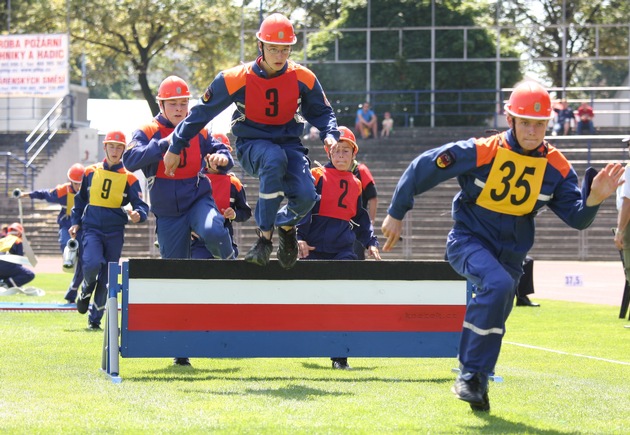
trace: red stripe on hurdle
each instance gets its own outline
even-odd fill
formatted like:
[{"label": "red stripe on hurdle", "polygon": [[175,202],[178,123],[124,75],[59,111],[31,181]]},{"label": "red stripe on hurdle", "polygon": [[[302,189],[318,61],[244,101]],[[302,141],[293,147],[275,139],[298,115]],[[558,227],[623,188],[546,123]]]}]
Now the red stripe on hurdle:
[{"label": "red stripe on hurdle", "polygon": [[312,331],[395,332],[461,332],[466,307],[462,305],[345,305],[273,304],[128,304],[128,330],[143,331]]}]

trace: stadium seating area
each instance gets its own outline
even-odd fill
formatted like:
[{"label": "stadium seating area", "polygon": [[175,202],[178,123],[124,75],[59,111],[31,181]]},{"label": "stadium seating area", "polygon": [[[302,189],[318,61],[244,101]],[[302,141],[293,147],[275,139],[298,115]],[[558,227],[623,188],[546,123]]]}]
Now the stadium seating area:
[{"label": "stadium seating area", "polygon": [[[388,139],[359,140],[359,160],[367,164],[374,176],[379,193],[379,206],[377,216],[377,235],[380,235],[380,227],[397,181],[410,161],[424,150],[455,140],[487,135],[484,129],[480,128],[397,128],[394,135]],[[540,260],[590,260],[607,261],[620,259],[613,244],[611,230],[616,224],[615,199],[611,198],[604,203],[592,228],[582,232],[569,228],[546,208],[537,219],[537,239],[531,255]],[[452,196],[459,190],[456,180],[450,180],[418,198],[414,209],[406,218],[409,233],[393,252],[384,255],[384,259],[438,260],[443,258],[446,235],[451,225],[450,209]],[[608,161],[627,161],[627,153],[621,142],[603,138],[592,139],[573,135],[570,139],[560,141],[554,138],[550,141],[561,149],[573,164],[581,179],[587,166],[601,167]],[[37,255],[58,255],[56,215],[59,207],[39,201],[23,200],[25,229]],[[154,219],[152,215],[146,223],[127,226],[123,256],[139,258],[157,257],[158,253],[154,245]],[[245,223],[235,225],[235,238],[244,253],[255,240],[255,223],[253,219]],[[18,212],[17,201],[9,196],[13,188],[22,186],[8,186],[8,196],[0,198],[0,223],[17,221]],[[235,171],[245,186],[250,204],[254,208],[258,189],[258,181],[244,173],[237,163]],[[327,160],[320,141],[304,141],[310,150],[309,158],[324,164]],[[22,149],[17,144],[24,144],[18,135],[0,135],[0,151]],[[0,171],[0,186],[4,193],[6,172],[4,166]],[[601,135],[626,133],[620,130],[600,131]],[[36,165],[45,165],[47,153],[43,152]]]}]

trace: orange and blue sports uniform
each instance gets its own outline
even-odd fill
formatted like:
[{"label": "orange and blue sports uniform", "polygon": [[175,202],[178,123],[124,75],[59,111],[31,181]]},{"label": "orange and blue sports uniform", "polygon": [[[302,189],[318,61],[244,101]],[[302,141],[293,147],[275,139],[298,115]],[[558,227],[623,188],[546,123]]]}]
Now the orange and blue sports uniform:
[{"label": "orange and blue sports uniform", "polygon": [[300,222],[297,226],[297,237],[316,249],[305,259],[350,260],[356,260],[357,256],[354,251],[355,240],[359,241],[365,248],[378,245],[368,213],[362,205],[362,183],[349,171],[339,171],[329,162],[325,166],[312,169],[317,192],[321,197],[313,208]]},{"label": "orange and blue sports uniform", "polygon": [[590,173],[588,171],[584,187],[580,189],[576,172],[561,152],[547,142],[543,142],[531,155],[525,155],[511,130],[488,138],[472,139],[452,143],[427,151],[414,159],[402,176],[394,193],[388,212],[393,218],[400,219],[413,207],[414,197],[450,178],[456,177],[462,190],[453,198],[452,211],[454,225],[447,238],[447,258],[455,270],[473,285],[476,295],[468,303],[459,351],[459,357],[463,372],[492,374],[498,357],[507,319],[512,308],[516,288],[523,273],[522,264],[534,241],[535,216],[541,208],[547,207],[569,226],[583,230],[593,222],[599,207],[586,207]]},{"label": "orange and blue sports uniform", "polygon": [[[239,178],[235,175],[231,173],[207,173],[206,175],[210,181],[212,186],[212,194],[219,211],[223,214],[224,210],[231,207],[235,212],[236,216],[233,220],[225,219],[225,225],[229,232],[231,238],[234,251],[234,256],[238,257],[238,247],[234,240],[232,222],[245,222],[251,217],[252,211],[247,201],[245,190]],[[193,236],[191,247],[192,258],[199,259],[209,259],[214,258],[210,252],[206,247],[202,239]]]},{"label": "orange and blue sports uniform", "polygon": [[[33,199],[44,200],[48,202],[61,205],[61,209],[57,217],[57,222],[59,226],[59,239],[60,249],[62,254],[70,237],[68,230],[71,225],[71,213],[74,203],[74,198],[77,193],[72,186],[72,182],[67,182],[50,189],[35,190],[29,193],[29,197]],[[76,298],[78,289],[83,279],[82,262],[80,252],[79,252],[72,280],[64,298],[70,302],[74,302]],[[78,231],[76,238],[80,247],[82,231]]]},{"label": "orange and blue sports uniform", "polygon": [[[377,191],[374,179],[369,169],[366,165],[355,160],[351,169],[354,175],[361,181],[363,189],[362,192],[362,204],[369,214],[368,205],[368,201],[377,197]],[[365,251],[363,246],[357,241],[355,244],[354,249],[358,259],[363,261],[365,258]]]},{"label": "orange and blue sports uniform", "polygon": [[0,239],[0,284],[10,288],[11,287],[20,287],[28,283],[34,279],[35,275],[33,271],[19,264],[15,264],[7,261],[2,261],[2,254],[10,254],[22,256],[24,255],[23,247],[21,238],[13,234],[10,234]]},{"label": "orange and blue sports uniform", "polygon": [[148,124],[135,131],[123,158],[126,168],[132,171],[141,170],[150,182],[151,209],[157,219],[157,234],[162,258],[191,258],[190,244],[191,230],[205,239],[207,249],[217,258],[233,258],[232,241],[228,230],[224,224],[224,219],[213,200],[211,184],[202,172],[204,163],[203,157],[208,154],[222,154],[228,158],[228,164],[219,169],[226,171],[233,167],[233,158],[225,145],[211,136],[204,127],[190,140],[189,146],[180,150],[180,164],[173,177],[167,177],[164,173],[163,157],[168,148],[167,142],[162,140],[174,130],[174,125],[160,113]]},{"label": "orange and blue sports uniform", "polygon": [[119,262],[124,241],[124,228],[128,221],[128,213],[122,208],[129,204],[140,214],[140,222],[147,220],[148,206],[143,200],[140,185],[136,177],[120,163],[110,167],[107,162],[103,161],[87,167],[79,193],[75,197],[75,202],[71,215],[72,225],[80,225],[82,233],[82,255],[84,278],[82,289],[83,294],[95,294],[88,318],[89,322],[99,324],[104,312],[107,296],[108,262]]},{"label": "orange and blue sports uniform", "polygon": [[[272,230],[276,226],[293,226],[311,209],[317,199],[310,171],[310,163],[307,157],[308,150],[302,145],[300,139],[304,129],[304,120],[319,129],[322,140],[328,137],[339,138],[335,116],[317,78],[310,70],[289,60],[278,75],[269,78],[260,66],[261,56],[255,61],[220,72],[207,89],[199,104],[193,107],[186,119],[178,125],[173,136],[173,143],[169,149],[172,153],[179,153],[206,124],[234,102],[237,106],[232,118],[232,132],[237,138],[235,145],[239,161],[246,172],[260,180],[259,195],[255,212],[255,218],[259,228],[265,231]],[[289,200],[283,208],[279,207],[285,197]]]}]

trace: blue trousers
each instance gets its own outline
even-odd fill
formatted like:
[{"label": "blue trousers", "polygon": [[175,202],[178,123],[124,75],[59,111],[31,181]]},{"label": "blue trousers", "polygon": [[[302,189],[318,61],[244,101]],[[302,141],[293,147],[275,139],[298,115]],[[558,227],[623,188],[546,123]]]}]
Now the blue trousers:
[{"label": "blue trousers", "polygon": [[522,274],[522,260],[513,259],[500,261],[487,246],[468,233],[453,229],[449,234],[447,242],[447,254],[448,260],[455,271],[469,280],[475,287],[475,296],[468,301],[459,349],[459,360],[463,372],[493,374],[505,332],[506,321],[511,311],[517,286]]},{"label": "blue trousers", "polygon": [[[82,232],[80,229],[75,237],[78,243],[77,260],[74,272],[74,274],[68,289],[64,297],[67,301],[72,302],[76,299],[79,287],[83,281],[82,254]],[[61,225],[60,224],[59,238],[62,254],[70,237],[68,229]]]},{"label": "blue trousers", "polygon": [[[255,219],[259,228],[264,231],[272,230],[276,226],[294,226],[311,210],[318,198],[315,188],[314,180],[310,172],[310,162],[306,155],[307,150],[298,142],[288,143],[280,145],[275,143],[268,139],[259,139],[249,140],[237,140],[237,156],[244,170],[260,180],[259,196],[255,210]],[[287,204],[281,208],[281,203],[286,196]]]},{"label": "blue trousers", "polygon": [[107,299],[108,291],[108,262],[118,263],[121,255],[124,241],[124,228],[113,232],[104,232],[100,230],[92,228],[83,228],[82,242],[83,252],[82,250],[84,280],[82,292],[89,293],[93,292],[93,300],[89,312],[88,318],[89,322],[99,324],[103,316]]},{"label": "blue trousers", "polygon": [[15,264],[0,260],[0,279],[9,287],[21,287],[34,279],[35,275],[33,271],[19,264]]},{"label": "blue trousers", "polygon": [[233,258],[234,254],[229,230],[225,226],[223,217],[217,208],[212,198],[208,195],[197,200],[188,212],[180,216],[157,216],[157,235],[161,257],[169,259],[186,259],[191,258],[191,230],[199,235],[205,242],[207,248],[214,258],[226,259]]}]

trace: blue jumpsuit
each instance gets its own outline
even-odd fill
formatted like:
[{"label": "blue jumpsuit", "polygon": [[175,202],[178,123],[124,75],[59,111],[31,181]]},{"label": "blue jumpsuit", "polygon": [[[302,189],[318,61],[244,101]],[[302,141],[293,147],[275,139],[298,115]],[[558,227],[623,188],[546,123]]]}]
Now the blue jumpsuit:
[{"label": "blue jumpsuit", "polygon": [[90,308],[88,320],[92,324],[99,324],[103,316],[107,299],[108,267],[109,262],[119,263],[124,241],[124,228],[128,221],[127,212],[121,208],[131,203],[132,208],[140,214],[140,223],[146,220],[149,206],[143,201],[140,185],[136,177],[125,169],[121,162],[111,167],[105,161],[87,167],[79,193],[75,197],[75,201],[71,215],[72,225],[80,225],[83,234],[82,243],[82,254],[84,278],[82,293],[94,293],[93,303]]},{"label": "blue jumpsuit", "polygon": [[[237,137],[236,145],[237,156],[244,170],[251,175],[260,179],[259,195],[255,212],[255,217],[258,227],[264,231],[271,231],[276,226],[294,226],[313,206],[317,199],[307,156],[308,151],[301,143],[300,138],[304,129],[304,119],[319,129],[322,140],[328,137],[339,138],[336,119],[317,79],[311,71],[289,60],[277,76],[269,77],[260,66],[261,56],[255,61],[220,72],[207,89],[199,104],[193,107],[187,118],[178,125],[173,136],[173,143],[169,150],[177,155],[203,127],[232,103],[237,103],[232,120],[232,133]],[[288,201],[286,205],[279,208],[285,196]]]},{"label": "blue jumpsuit", "polygon": [[[34,272],[27,268],[19,264],[10,263],[6,261],[2,261],[2,255],[6,252],[0,252],[0,282],[9,288],[14,287],[20,287],[32,281],[35,277]],[[3,241],[2,245],[11,245],[6,253],[16,255],[23,256],[24,254],[21,238],[14,235],[8,235],[1,240]]]},{"label": "blue jumpsuit", "polygon": [[562,153],[545,141],[529,156],[525,155],[516,140],[512,130],[486,138],[472,139],[452,143],[427,151],[413,160],[402,176],[395,190],[388,212],[394,218],[402,220],[406,212],[413,207],[414,197],[453,177],[457,177],[461,190],[453,199],[452,213],[455,223],[447,238],[447,258],[455,270],[473,284],[476,295],[468,302],[459,351],[459,359],[464,373],[477,373],[492,374],[498,358],[506,322],[512,308],[516,288],[523,272],[521,264],[534,242],[535,216],[540,209],[546,206],[568,225],[576,229],[585,229],[592,223],[600,206],[586,207],[587,189],[580,190],[576,173]]},{"label": "blue jumpsuit", "polygon": [[[247,202],[245,189],[240,180],[234,174],[216,173],[206,175],[211,182],[212,188],[212,194],[216,204],[221,214],[228,208],[232,208],[235,212],[236,216],[233,220],[225,219],[225,225],[232,239],[232,244],[234,251],[234,256],[238,257],[238,245],[234,242],[232,221],[237,222],[245,222],[251,217],[252,213],[251,208]],[[191,257],[197,259],[210,259],[214,258],[205,246],[205,242],[201,239],[193,236],[191,247]]]},{"label": "blue jumpsuit", "polygon": [[315,177],[316,191],[320,195],[320,199],[313,208],[300,222],[297,226],[297,234],[298,240],[303,240],[310,246],[315,248],[306,259],[347,260],[357,260],[357,256],[354,250],[355,239],[365,248],[378,245],[368,213],[362,205],[362,189],[361,182],[351,171],[338,171],[330,162],[323,167],[315,168],[311,171]]},{"label": "blue jumpsuit", "polygon": [[228,259],[234,256],[230,234],[224,223],[224,218],[218,210],[212,197],[212,190],[210,182],[201,172],[204,164],[203,157],[208,154],[218,153],[228,157],[228,164],[220,169],[226,171],[233,167],[233,159],[227,147],[219,141],[212,138],[204,128],[191,139],[190,146],[181,151],[180,165],[175,173],[175,177],[166,177],[164,173],[163,156],[167,149],[168,145],[164,138],[172,132],[175,127],[161,113],[150,123],[135,131],[128,147],[123,156],[125,167],[131,171],[142,170],[150,184],[151,210],[156,217],[158,241],[162,258],[191,258],[190,240],[192,231],[202,237],[208,250],[217,258]]},{"label": "blue jumpsuit", "polygon": [[[52,189],[46,189],[33,191],[29,193],[29,197],[33,199],[44,200],[50,203],[61,204],[61,209],[57,218],[57,222],[59,226],[59,239],[60,249],[62,254],[70,237],[68,230],[71,225],[70,215],[74,202],[74,198],[77,193],[72,186],[72,182],[67,182]],[[82,261],[79,248],[77,255],[77,260],[73,277],[69,287],[64,298],[70,302],[74,302],[76,298],[78,289],[83,279]],[[82,232],[80,230],[76,236],[80,248],[81,242]]]}]

